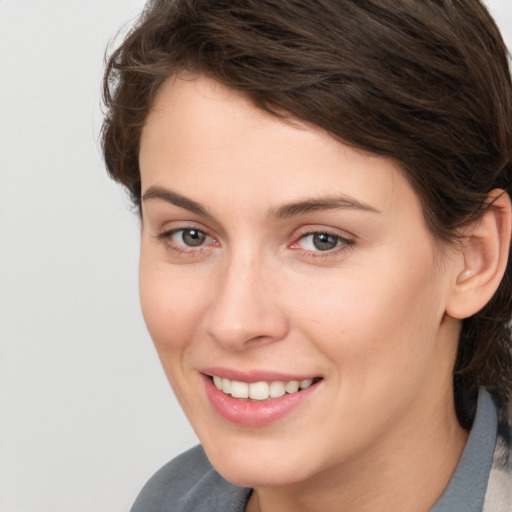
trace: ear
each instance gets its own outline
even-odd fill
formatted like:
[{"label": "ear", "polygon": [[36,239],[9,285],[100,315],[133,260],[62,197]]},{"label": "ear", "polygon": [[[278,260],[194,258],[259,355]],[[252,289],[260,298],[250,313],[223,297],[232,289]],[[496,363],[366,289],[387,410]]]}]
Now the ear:
[{"label": "ear", "polygon": [[447,304],[446,313],[453,318],[460,319],[468,318],[476,313],[486,305],[495,293],[503,277],[507,265],[511,235],[512,214],[511,202],[507,193],[497,188],[491,192],[487,198],[487,207],[481,218],[464,230],[464,239],[461,247],[460,264],[457,266],[452,291]]}]

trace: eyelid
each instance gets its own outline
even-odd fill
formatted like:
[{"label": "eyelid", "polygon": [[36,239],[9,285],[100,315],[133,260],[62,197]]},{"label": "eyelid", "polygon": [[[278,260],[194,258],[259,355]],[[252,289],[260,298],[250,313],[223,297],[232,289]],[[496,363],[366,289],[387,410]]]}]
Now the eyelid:
[{"label": "eyelid", "polygon": [[315,232],[305,233],[298,238],[294,244],[296,244],[302,240],[315,235],[326,235],[331,236],[339,241],[349,244],[353,243],[353,241],[342,236],[338,234],[333,233],[326,231],[317,231]]},{"label": "eyelid", "polygon": [[296,230],[292,236],[295,244],[299,240],[309,235],[318,234],[326,234],[341,238],[341,239],[354,242],[358,238],[354,235],[344,230],[328,226],[318,225],[306,225]]},{"label": "eyelid", "polygon": [[[334,256],[345,251],[354,246],[355,242],[355,237],[351,235],[347,236],[347,232],[340,233],[340,231],[334,228],[319,226],[306,226],[300,230],[295,235],[292,242],[289,247],[294,250],[302,250],[305,255],[315,258],[325,258]],[[319,249],[317,250],[306,249],[300,246],[300,242],[310,236],[316,235],[314,234],[325,234],[334,237],[338,240],[338,244],[334,248],[323,251]]]},{"label": "eyelid", "polygon": [[[202,251],[208,250],[213,245],[218,245],[218,239],[209,232],[205,227],[193,222],[187,222],[180,221],[173,223],[177,227],[170,227],[163,229],[154,236],[159,241],[163,243],[166,248],[173,251],[184,255],[197,254]],[[188,230],[197,231],[203,233],[206,237],[206,241],[204,244],[196,246],[190,246],[173,241],[172,238],[177,233],[186,231]]]},{"label": "eyelid", "polygon": [[[204,231],[196,228],[190,227],[181,227],[183,228],[179,228],[171,230],[166,233],[162,234],[166,238],[171,238],[175,235],[181,232],[183,233],[189,231],[194,231],[200,233],[205,236],[205,240],[209,239],[215,241],[215,239],[209,235]],[[183,243],[183,247],[188,247],[186,248],[194,249],[195,247],[193,246],[189,246]],[[196,246],[196,247],[200,247],[201,246]],[[206,241],[204,245],[206,245]]]},{"label": "eyelid", "polygon": [[211,237],[212,238],[217,239],[217,237],[211,234],[212,230],[205,226],[201,223],[191,220],[187,220],[177,219],[177,220],[169,222],[162,223],[161,227],[155,226],[155,231],[157,232],[156,237],[163,237],[177,231],[184,230],[196,230],[201,232]]}]

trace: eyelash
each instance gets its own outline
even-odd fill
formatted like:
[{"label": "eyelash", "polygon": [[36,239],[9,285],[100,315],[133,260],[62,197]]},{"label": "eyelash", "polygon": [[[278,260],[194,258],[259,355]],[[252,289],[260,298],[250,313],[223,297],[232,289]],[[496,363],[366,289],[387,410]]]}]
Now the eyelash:
[{"label": "eyelash", "polygon": [[[316,235],[326,235],[333,238],[337,245],[331,249],[323,250],[302,249],[307,257],[312,258],[324,258],[336,255],[349,249],[355,244],[354,240],[343,237],[327,230],[314,230],[301,234],[289,247],[295,250],[300,250],[299,242],[303,241],[309,237],[313,237]],[[172,241],[172,237],[180,233],[182,237],[187,232],[195,232],[204,236],[206,240],[210,239],[212,242],[217,243],[216,239],[212,237],[202,230],[194,227],[183,227],[162,232],[155,237],[164,243],[166,247],[176,253],[183,255],[198,254],[208,248],[203,244],[196,246],[184,245],[178,245]]]},{"label": "eyelash", "polygon": [[347,250],[354,245],[355,241],[341,236],[341,235],[325,230],[313,230],[300,235],[297,239],[290,247],[294,249],[298,248],[298,243],[309,237],[313,237],[316,235],[326,235],[333,238],[337,245],[331,249],[323,250],[313,250],[303,249],[308,256],[312,258],[324,258],[331,257]]},{"label": "eyelash", "polygon": [[206,239],[210,239],[216,243],[216,240],[200,229],[193,227],[183,227],[174,229],[163,232],[157,235],[156,238],[163,242],[167,248],[179,254],[187,255],[192,253],[197,254],[207,248],[202,244],[198,246],[177,245],[177,244],[172,242],[172,237],[182,232],[182,238],[184,233],[189,232],[195,232],[205,236]]}]

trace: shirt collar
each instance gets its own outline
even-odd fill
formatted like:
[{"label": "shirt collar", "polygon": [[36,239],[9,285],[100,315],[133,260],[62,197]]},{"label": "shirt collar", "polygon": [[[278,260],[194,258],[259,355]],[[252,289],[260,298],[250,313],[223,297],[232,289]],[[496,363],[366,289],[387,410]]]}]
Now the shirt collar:
[{"label": "shirt collar", "polygon": [[430,512],[482,512],[495,447],[497,431],[497,413],[495,404],[487,391],[480,389],[475,419],[462,455],[458,465],[447,487]]}]

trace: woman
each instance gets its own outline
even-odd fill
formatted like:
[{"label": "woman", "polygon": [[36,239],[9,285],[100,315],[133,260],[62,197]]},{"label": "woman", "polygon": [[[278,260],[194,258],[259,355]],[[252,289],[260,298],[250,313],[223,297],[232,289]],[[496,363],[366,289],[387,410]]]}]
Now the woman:
[{"label": "woman", "polygon": [[512,91],[505,47],[493,20],[478,0],[368,0],[158,0],[149,3],[137,25],[110,59],[105,78],[106,117],[103,136],[104,155],[111,176],[127,187],[141,214],[140,294],[144,316],[169,381],[202,444],[161,469],[144,488],[133,511],[429,511],[498,511],[512,508],[509,407],[512,373],[509,332],[511,285],[508,261],[511,228],[510,179],[512,168]]}]

